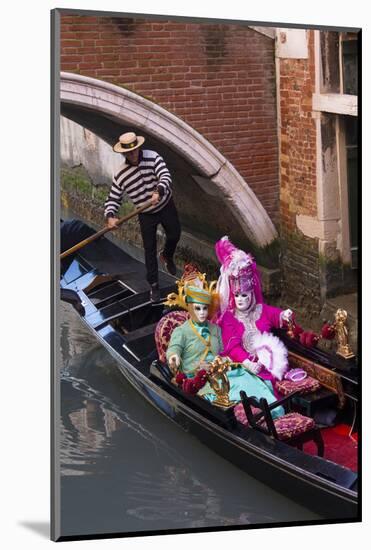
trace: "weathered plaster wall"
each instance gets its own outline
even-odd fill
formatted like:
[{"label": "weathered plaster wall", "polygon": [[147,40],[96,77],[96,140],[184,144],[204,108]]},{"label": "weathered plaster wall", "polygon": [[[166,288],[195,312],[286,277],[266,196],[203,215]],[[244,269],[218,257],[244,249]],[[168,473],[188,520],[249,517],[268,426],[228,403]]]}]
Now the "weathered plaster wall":
[{"label": "weathered plaster wall", "polygon": [[71,168],[79,165],[84,166],[91,181],[96,185],[111,185],[113,176],[117,171],[123,159],[118,155],[113,154],[112,147],[105,142],[92,132],[78,124],[62,116],[60,120],[60,130],[61,158],[62,166],[67,166]]}]

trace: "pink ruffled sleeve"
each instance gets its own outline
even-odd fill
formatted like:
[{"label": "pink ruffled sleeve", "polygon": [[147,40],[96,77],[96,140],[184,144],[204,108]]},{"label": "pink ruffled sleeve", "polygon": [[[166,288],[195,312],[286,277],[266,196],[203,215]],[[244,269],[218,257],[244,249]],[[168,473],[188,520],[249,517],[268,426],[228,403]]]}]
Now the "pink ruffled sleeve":
[{"label": "pink ruffled sleeve", "polygon": [[280,307],[268,306],[267,304],[263,304],[263,310],[262,315],[258,322],[257,323],[258,328],[260,328],[258,324],[260,320],[264,320],[264,321],[269,323],[270,327],[268,328],[281,328],[281,313],[285,310],[278,308]]}]

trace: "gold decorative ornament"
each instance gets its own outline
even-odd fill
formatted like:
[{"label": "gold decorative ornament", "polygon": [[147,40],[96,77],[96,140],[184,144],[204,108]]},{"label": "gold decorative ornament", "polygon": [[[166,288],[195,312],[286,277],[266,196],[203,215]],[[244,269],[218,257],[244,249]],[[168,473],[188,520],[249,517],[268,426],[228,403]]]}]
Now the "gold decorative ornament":
[{"label": "gold decorative ornament", "polygon": [[348,338],[348,330],[346,326],[347,314],[346,310],[342,309],[338,309],[335,314],[335,319],[334,326],[337,343],[337,351],[336,353],[346,359],[354,358],[354,354],[349,345]]},{"label": "gold decorative ornament", "polygon": [[170,307],[180,307],[185,310],[189,310],[188,304],[186,302],[186,287],[188,286],[197,287],[211,293],[211,302],[209,306],[209,312],[208,317],[212,318],[214,314],[217,311],[219,302],[218,295],[216,288],[217,281],[207,282],[205,273],[201,273],[189,263],[186,267],[181,279],[176,281],[176,284],[178,288],[178,293],[175,292],[168,294],[167,298],[164,304]]},{"label": "gold decorative ornament", "polygon": [[286,333],[289,338],[293,339],[295,335],[294,332],[294,327],[295,325],[293,320],[291,317],[286,321],[287,323],[287,331]]},{"label": "gold decorative ornament", "polygon": [[208,380],[211,387],[216,395],[216,399],[211,403],[216,406],[223,408],[228,408],[235,405],[238,402],[229,400],[230,383],[226,373],[231,367],[232,363],[229,359],[216,356],[214,360],[209,363],[208,376]]}]

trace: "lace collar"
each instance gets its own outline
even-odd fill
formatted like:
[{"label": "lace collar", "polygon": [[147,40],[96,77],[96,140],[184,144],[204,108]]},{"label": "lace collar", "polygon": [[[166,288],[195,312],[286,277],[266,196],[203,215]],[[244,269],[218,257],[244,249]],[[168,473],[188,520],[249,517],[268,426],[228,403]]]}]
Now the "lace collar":
[{"label": "lace collar", "polygon": [[235,310],[234,314],[237,319],[245,324],[252,324],[252,323],[257,321],[261,316],[262,312],[262,304],[257,304],[252,311],[247,311],[247,312],[236,309]]}]

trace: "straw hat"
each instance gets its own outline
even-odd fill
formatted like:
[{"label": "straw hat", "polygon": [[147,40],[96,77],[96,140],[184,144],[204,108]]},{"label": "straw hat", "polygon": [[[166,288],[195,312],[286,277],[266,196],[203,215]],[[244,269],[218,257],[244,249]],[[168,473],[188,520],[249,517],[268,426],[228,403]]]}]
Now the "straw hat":
[{"label": "straw hat", "polygon": [[202,304],[206,305],[210,305],[212,301],[212,294],[208,290],[193,286],[186,285],[185,290],[185,296],[186,296],[185,300],[187,304],[192,303]]},{"label": "straw hat", "polygon": [[143,136],[138,136],[133,132],[128,132],[123,134],[119,137],[119,141],[113,146],[113,150],[119,153],[123,153],[132,151],[140,147],[144,143],[145,139]]}]

